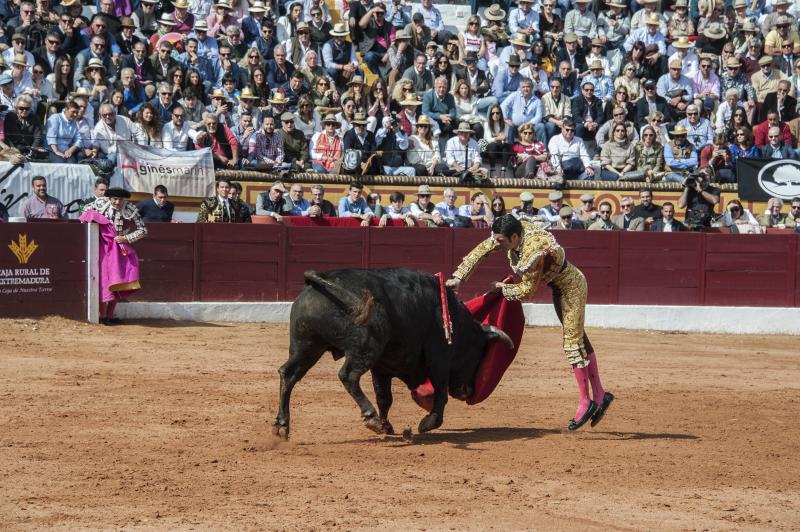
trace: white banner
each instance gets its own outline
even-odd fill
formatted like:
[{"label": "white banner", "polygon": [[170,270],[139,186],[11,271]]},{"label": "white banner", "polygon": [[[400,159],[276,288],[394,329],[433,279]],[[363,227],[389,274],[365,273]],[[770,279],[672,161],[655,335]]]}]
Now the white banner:
[{"label": "white banner", "polygon": [[152,194],[156,185],[164,185],[172,196],[199,197],[213,196],[215,175],[210,147],[194,151],[176,151],[139,145],[127,142],[119,142],[117,146],[118,162],[115,176],[121,177],[124,188],[131,191]]},{"label": "white banner", "polygon": [[89,166],[77,164],[28,163],[11,171],[12,165],[7,162],[0,162],[0,202],[7,207],[10,217],[19,216],[19,209],[22,203],[32,195],[31,179],[35,176],[44,176],[47,180],[48,194],[62,201],[66,205],[69,218],[79,218],[79,201],[93,196],[94,184],[96,177]]}]

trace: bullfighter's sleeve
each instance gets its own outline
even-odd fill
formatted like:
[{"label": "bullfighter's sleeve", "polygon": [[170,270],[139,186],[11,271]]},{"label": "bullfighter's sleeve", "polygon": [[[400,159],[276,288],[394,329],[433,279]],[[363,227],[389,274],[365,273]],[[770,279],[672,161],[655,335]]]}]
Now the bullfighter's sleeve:
[{"label": "bullfighter's sleeve", "polygon": [[130,233],[125,236],[129,244],[135,242],[145,237],[148,231],[141,216],[136,209],[134,205],[129,203],[125,206],[130,206],[131,210],[131,219],[134,223],[136,228]]},{"label": "bullfighter's sleeve", "polygon": [[461,263],[453,274],[453,277],[463,281],[467,280],[473,271],[485,256],[499,248],[499,244],[491,237],[478,244],[468,255],[463,258]]},{"label": "bullfighter's sleeve", "polygon": [[509,300],[521,300],[535,294],[542,278],[542,267],[545,256],[540,256],[535,262],[521,277],[520,283],[514,284],[505,284],[502,289],[502,293],[505,298]]}]

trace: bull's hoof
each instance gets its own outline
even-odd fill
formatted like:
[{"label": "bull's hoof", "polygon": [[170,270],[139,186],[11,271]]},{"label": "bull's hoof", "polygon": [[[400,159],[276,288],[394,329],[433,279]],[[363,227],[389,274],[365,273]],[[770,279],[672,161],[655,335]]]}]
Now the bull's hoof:
[{"label": "bull's hoof", "polygon": [[272,428],[273,435],[283,440],[288,440],[289,430],[288,426],[277,423],[275,423]]},{"label": "bull's hoof", "polygon": [[418,432],[422,433],[430,431],[440,427],[443,422],[442,416],[436,413],[430,413],[423,418],[420,423],[418,428]]},{"label": "bull's hoof", "polygon": [[382,433],[388,435],[394,435],[395,433],[392,425],[387,419],[383,418],[381,418],[382,428]]},{"label": "bull's hoof", "polygon": [[383,423],[379,417],[375,416],[365,417],[364,422],[365,426],[374,432],[378,434],[384,434]]}]

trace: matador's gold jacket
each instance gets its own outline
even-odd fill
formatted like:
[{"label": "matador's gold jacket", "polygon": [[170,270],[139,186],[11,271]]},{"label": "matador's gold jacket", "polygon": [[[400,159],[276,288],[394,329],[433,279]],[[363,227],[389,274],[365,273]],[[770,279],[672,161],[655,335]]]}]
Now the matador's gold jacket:
[{"label": "matador's gold jacket", "polygon": [[[535,294],[541,282],[547,284],[553,281],[561,271],[565,261],[565,253],[552,234],[533,223],[522,220],[523,233],[518,249],[509,251],[508,255],[511,268],[521,279],[518,284],[507,284],[502,291],[505,298],[512,300],[520,300]],[[500,245],[490,236],[474,248],[462,261],[452,276],[463,281],[467,279],[481,260],[487,255],[497,250]]]}]

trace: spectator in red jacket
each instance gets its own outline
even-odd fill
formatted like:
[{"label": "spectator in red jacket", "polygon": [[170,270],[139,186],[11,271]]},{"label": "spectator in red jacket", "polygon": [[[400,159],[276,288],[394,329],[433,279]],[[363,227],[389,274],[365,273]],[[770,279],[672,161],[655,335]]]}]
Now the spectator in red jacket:
[{"label": "spectator in red jacket", "polygon": [[761,148],[768,144],[769,144],[768,133],[770,127],[779,127],[781,131],[782,140],[786,145],[791,146],[793,145],[789,126],[784,122],[780,120],[777,111],[772,110],[767,113],[767,119],[754,127],[754,141],[755,145]]}]

